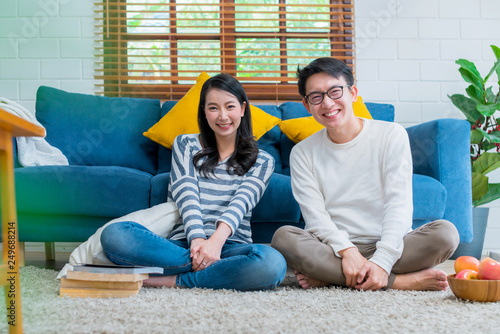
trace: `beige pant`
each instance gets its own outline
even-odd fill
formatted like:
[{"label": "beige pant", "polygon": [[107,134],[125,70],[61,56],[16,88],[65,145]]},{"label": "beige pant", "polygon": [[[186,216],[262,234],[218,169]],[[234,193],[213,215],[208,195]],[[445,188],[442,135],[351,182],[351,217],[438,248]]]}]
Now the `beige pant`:
[{"label": "beige pant", "polygon": [[[300,228],[289,226],[283,226],[274,233],[271,245],[283,254],[289,267],[295,269],[309,277],[336,285],[345,286],[346,281],[342,268],[342,259],[336,256],[331,247],[323,243],[316,237]],[[388,289],[392,286],[397,274],[410,273],[433,267],[445,261],[453,254],[459,243],[459,237],[456,227],[447,220],[438,220],[426,224],[408,233],[404,238],[404,248],[401,258],[395,263],[389,276]],[[358,244],[354,244],[363,256],[368,259],[376,252],[376,244]]]}]

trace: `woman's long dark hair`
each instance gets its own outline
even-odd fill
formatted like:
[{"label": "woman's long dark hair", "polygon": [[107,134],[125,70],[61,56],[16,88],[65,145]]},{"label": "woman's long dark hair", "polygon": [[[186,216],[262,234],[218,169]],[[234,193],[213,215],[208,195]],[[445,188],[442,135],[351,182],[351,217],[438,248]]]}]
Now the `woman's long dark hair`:
[{"label": "woman's long dark hair", "polygon": [[[259,149],[253,136],[250,107],[247,95],[239,81],[230,75],[226,74],[219,74],[207,80],[202,87],[198,111],[198,123],[200,131],[200,139],[203,149],[195,154],[193,161],[194,164],[205,177],[209,174],[214,174],[215,168],[219,161],[219,155],[215,133],[211,128],[206,118],[204,109],[206,101],[206,96],[210,89],[218,89],[229,93],[236,97],[241,106],[245,102],[245,112],[237,131],[235,142],[235,150],[228,160],[227,165],[228,172],[232,169],[237,175],[241,176],[247,173],[250,168],[254,165],[257,159]],[[199,167],[198,162],[205,157],[206,158]]]}]

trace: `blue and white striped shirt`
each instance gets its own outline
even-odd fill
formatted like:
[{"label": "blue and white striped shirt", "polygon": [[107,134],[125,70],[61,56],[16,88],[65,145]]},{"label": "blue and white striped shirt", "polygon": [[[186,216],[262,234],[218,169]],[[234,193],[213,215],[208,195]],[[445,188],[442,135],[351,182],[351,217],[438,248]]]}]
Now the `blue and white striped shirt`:
[{"label": "blue and white striped shirt", "polygon": [[[274,169],[274,158],[265,151],[260,150],[256,162],[245,175],[239,176],[235,173],[227,170],[227,159],[218,163],[214,171],[215,177],[212,173],[206,177],[195,168],[193,162],[194,155],[202,149],[198,134],[179,135],[175,140],[172,149],[172,164],[168,197],[168,201],[173,201],[177,205],[181,218],[180,222],[176,224],[168,238],[175,240],[187,239],[189,244],[193,238],[209,238],[215,231],[217,227],[217,222],[224,222],[233,230],[228,240],[244,243],[252,243],[250,223],[252,211],[264,193]],[[201,164],[205,157],[197,163]]]}]

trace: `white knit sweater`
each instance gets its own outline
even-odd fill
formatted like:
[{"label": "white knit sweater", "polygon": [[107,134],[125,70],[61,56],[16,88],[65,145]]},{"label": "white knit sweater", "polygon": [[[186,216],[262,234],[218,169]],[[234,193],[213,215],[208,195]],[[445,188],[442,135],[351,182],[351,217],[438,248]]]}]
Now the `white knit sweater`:
[{"label": "white knit sweater", "polygon": [[370,260],[380,266],[388,273],[403,251],[403,237],[411,229],[413,208],[412,201],[412,163],[408,135],[403,127],[395,123],[363,119],[363,129],[352,141],[342,144],[335,144],[328,138],[326,128],[296,145],[292,151],[290,159],[293,193],[300,206],[306,224],[305,229],[313,234],[323,242],[331,246],[337,256],[339,251],[354,246],[353,243],[376,243],[377,250]]}]

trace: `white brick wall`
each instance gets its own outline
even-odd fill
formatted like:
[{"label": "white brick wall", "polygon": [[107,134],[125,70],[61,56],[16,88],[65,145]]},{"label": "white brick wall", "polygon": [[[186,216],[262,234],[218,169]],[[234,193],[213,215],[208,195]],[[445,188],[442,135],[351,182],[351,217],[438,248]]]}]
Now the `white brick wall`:
[{"label": "white brick wall", "polygon": [[0,96],[8,98],[16,101],[34,112],[36,91],[41,84],[70,91],[82,93],[93,93],[93,7],[93,1],[69,0],[8,0],[1,3],[0,16]]},{"label": "white brick wall", "polygon": [[[460,76],[455,60],[463,58],[476,62],[478,69],[485,75],[492,65],[494,57],[489,45],[500,45],[500,0],[379,0],[356,0],[355,4],[357,55],[356,59],[358,88],[365,101],[387,102],[396,105],[396,121],[406,126],[445,117],[463,118],[462,114],[449,101],[448,94],[463,93],[467,86]],[[483,252],[500,250],[500,200],[489,205],[491,208]],[[495,176],[500,180],[500,174]],[[496,75],[492,83],[497,80]]]},{"label": "white brick wall", "polygon": [[[500,45],[500,0],[355,0],[357,59],[357,84],[365,101],[385,102],[394,104],[396,108],[396,121],[406,126],[444,117],[463,117],[449,101],[447,94],[463,93],[466,85],[459,75],[454,61],[459,58],[465,58],[476,62],[480,71],[484,73],[491,68],[493,57],[489,44]],[[33,111],[36,90],[40,84],[82,93],[93,93],[93,13],[92,0],[9,0],[2,2],[0,14],[0,95],[18,101]],[[490,205],[491,209],[485,246],[485,251],[500,249],[500,200]]]}]

